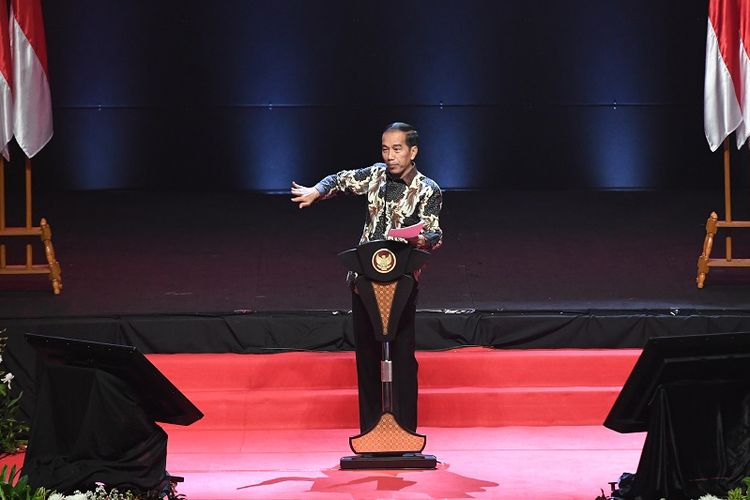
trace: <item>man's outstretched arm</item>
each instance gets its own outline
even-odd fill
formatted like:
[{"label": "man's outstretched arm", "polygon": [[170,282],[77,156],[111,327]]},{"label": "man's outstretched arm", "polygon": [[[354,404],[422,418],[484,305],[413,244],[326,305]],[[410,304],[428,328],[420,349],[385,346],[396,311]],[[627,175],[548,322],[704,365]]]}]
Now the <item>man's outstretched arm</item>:
[{"label": "man's outstretched arm", "polygon": [[337,173],[329,175],[321,180],[314,187],[308,187],[300,185],[293,181],[291,191],[293,196],[292,201],[299,204],[299,208],[305,208],[316,201],[327,199],[339,193],[348,193],[358,195],[366,194],[369,187],[372,175],[376,174],[378,170],[374,166],[353,170],[344,170]]}]

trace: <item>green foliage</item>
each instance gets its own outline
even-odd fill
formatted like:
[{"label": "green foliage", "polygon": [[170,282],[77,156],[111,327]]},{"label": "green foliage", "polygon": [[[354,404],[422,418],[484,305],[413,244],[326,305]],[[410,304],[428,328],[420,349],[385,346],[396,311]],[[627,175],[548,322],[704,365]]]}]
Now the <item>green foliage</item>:
[{"label": "green foliage", "polygon": [[750,500],[750,477],[745,477],[742,481],[744,487],[739,487],[732,489],[727,492],[727,500]]},{"label": "green foliage", "polygon": [[[18,417],[20,409],[21,393],[14,397],[11,392],[11,382],[14,376],[0,367],[0,452],[8,454],[17,452],[27,444],[25,439],[20,438],[29,431],[29,427],[26,423],[19,421]],[[0,361],[1,363],[7,341],[7,337],[0,337]],[[3,329],[0,333],[5,333]]]},{"label": "green foliage", "polygon": [[[27,444],[26,440],[19,437],[29,431],[29,426],[16,418],[20,407],[20,401],[22,393],[15,397],[11,397],[7,392],[4,394],[0,393],[0,450],[4,453],[12,453],[16,452],[21,448]],[[4,389],[6,385],[0,384]]]},{"label": "green foliage", "polygon": [[9,472],[7,465],[4,465],[0,473],[0,500],[44,500],[47,496],[47,491],[42,487],[33,490],[29,484],[26,476],[21,477],[14,483],[18,473],[14,464]]},{"label": "green foliage", "polygon": [[727,500],[746,500],[745,494],[744,496],[741,488],[735,488],[733,489],[728,491],[727,494]]}]

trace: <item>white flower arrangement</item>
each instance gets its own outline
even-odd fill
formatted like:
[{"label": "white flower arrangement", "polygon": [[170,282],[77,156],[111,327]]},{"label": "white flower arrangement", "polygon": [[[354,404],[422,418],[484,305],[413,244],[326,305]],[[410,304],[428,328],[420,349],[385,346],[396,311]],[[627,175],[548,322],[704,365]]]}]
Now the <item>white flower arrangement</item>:
[{"label": "white flower arrangement", "polygon": [[47,500],[136,500],[138,497],[134,495],[131,491],[126,491],[121,493],[115,488],[108,491],[103,484],[97,484],[95,491],[85,491],[87,492],[76,491],[70,495],[65,495],[55,492],[50,495]]},{"label": "white flower arrangement", "polygon": [[9,390],[13,387],[11,387],[11,382],[14,378],[14,376],[12,373],[8,372],[0,379],[0,383],[1,382],[6,385]]}]

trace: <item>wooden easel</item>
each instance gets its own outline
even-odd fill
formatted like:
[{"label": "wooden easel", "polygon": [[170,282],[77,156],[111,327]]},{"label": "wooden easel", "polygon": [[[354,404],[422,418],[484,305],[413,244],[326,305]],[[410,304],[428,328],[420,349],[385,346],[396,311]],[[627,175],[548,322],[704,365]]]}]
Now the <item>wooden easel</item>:
[{"label": "wooden easel", "polygon": [[19,237],[39,236],[43,243],[48,264],[34,264],[32,256],[32,244],[26,244],[26,260],[25,264],[8,265],[6,261],[6,248],[4,243],[0,243],[0,275],[48,274],[54,294],[59,295],[62,289],[61,271],[59,263],[56,259],[51,239],[51,229],[46,220],[42,218],[39,227],[33,227],[32,220],[31,161],[26,157],[25,164],[25,185],[26,189],[25,210],[25,227],[6,227],[5,174],[5,160],[0,157],[0,237]]},{"label": "wooden easel", "polygon": [[[706,236],[704,241],[702,253],[698,259],[698,272],[696,280],[697,288],[703,288],[708,273],[711,267],[740,268],[750,267],[750,259],[746,258],[736,259],[732,257],[732,241],[731,228],[750,228],[750,221],[732,221],[731,200],[731,178],[729,137],[724,140],[723,147],[724,171],[724,191],[726,220],[719,220],[715,211],[711,213],[706,224]],[[719,228],[729,228],[728,234],[725,238],[725,258],[710,258],[714,239]]]}]

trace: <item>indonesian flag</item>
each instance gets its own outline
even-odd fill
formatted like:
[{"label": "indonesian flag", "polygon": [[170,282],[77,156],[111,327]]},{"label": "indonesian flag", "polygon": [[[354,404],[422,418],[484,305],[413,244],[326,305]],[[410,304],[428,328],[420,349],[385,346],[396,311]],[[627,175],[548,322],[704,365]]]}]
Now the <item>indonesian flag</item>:
[{"label": "indonesian flag", "polygon": [[33,157],[48,143],[53,134],[51,98],[48,78],[47,55],[41,6],[41,0],[11,0],[10,30],[14,88],[13,129],[17,142],[28,158]]},{"label": "indonesian flag", "polygon": [[742,121],[736,132],[736,136],[738,148],[742,146],[750,135],[750,27],[750,6],[746,0],[740,0],[739,23],[739,32],[740,36],[739,51],[741,87],[741,97]]},{"label": "indonesian flag", "polygon": [[737,148],[744,144],[750,130],[750,96],[746,99],[746,93],[750,91],[750,62],[747,49],[750,45],[750,24],[748,20],[750,9],[746,0],[709,0],[704,91],[704,127],[707,140],[711,150],[715,151],[727,136],[736,130]]},{"label": "indonesian flag", "polygon": [[0,153],[6,160],[10,160],[8,145],[13,135],[12,110],[13,105],[12,96],[12,67],[11,62],[7,0],[0,0]]}]

